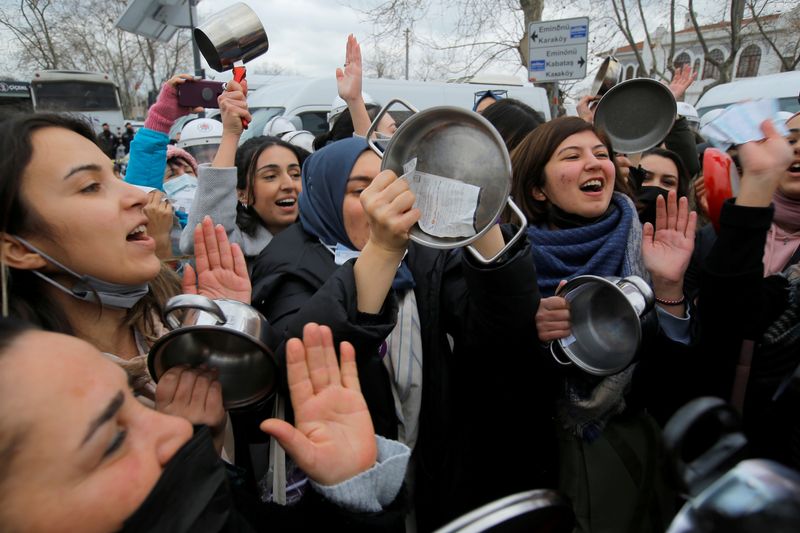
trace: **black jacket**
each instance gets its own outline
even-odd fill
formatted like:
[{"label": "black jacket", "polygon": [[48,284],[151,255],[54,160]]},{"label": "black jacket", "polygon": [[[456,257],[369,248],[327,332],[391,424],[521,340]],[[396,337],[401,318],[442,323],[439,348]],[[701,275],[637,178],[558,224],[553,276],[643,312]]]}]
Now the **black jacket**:
[{"label": "black jacket", "polygon": [[789,304],[790,291],[787,279],[782,276],[763,277],[763,251],[774,208],[742,207],[728,201],[723,206],[720,219],[720,233],[703,266],[699,298],[701,334],[704,364],[702,377],[706,385],[705,394],[729,399],[743,340],[754,340],[755,346],[745,399],[743,418],[744,428],[756,456],[770,458],[784,462],[795,468],[800,468],[800,422],[797,417],[798,401],[789,407],[775,395],[779,388],[800,364],[800,341],[796,340],[783,344],[769,345],[764,342],[764,333],[786,310]]},{"label": "black jacket", "polygon": [[[527,240],[511,249],[505,262],[485,268],[460,251],[446,252],[411,244],[405,261],[413,274],[421,328],[423,356],[423,387],[418,439],[412,458],[415,510],[420,531],[429,531],[486,502],[522,490],[552,485],[555,467],[555,440],[550,428],[552,396],[546,393],[544,373],[538,370],[539,358],[535,357],[535,314],[539,301],[535,270]],[[397,302],[391,293],[379,315],[358,314],[352,261],[338,267],[331,252],[297,223],[276,236],[253,264],[253,303],[287,339],[300,335],[304,324],[313,321],[331,326],[336,343],[346,339],[355,345],[361,385],[378,434],[396,438],[397,424],[389,378],[377,351],[394,326]],[[280,361],[285,361],[283,342],[276,350]],[[531,427],[538,437],[529,439]]]}]

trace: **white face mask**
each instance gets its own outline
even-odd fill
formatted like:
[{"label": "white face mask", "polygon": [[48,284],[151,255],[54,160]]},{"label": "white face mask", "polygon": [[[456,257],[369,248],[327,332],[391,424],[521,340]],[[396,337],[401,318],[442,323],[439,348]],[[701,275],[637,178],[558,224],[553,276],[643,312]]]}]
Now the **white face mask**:
[{"label": "white face mask", "polygon": [[166,195],[173,205],[176,210],[188,214],[198,186],[198,182],[197,178],[189,174],[184,174],[163,183],[163,188]]},{"label": "white face mask", "polygon": [[78,282],[70,288],[64,286],[39,271],[33,270],[33,274],[67,294],[83,301],[98,303],[104,306],[126,309],[130,309],[149,292],[149,284],[145,283],[137,285],[124,285],[104,281],[89,275],[81,275],[71,270],[22,238],[14,236],[18,241],[31,251],[37,253],[62,270],[76,278]]}]

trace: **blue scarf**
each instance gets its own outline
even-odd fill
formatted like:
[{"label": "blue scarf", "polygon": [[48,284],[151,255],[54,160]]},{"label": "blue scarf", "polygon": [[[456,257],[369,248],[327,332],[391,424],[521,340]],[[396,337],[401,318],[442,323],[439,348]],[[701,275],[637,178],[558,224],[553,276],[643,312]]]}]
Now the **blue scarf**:
[{"label": "blue scarf", "polygon": [[[344,226],[342,208],[349,176],[359,156],[369,148],[365,139],[353,137],[334,142],[315,152],[305,160],[302,170],[302,191],[299,198],[300,223],[306,232],[317,237],[325,245],[331,247],[341,246],[351,250],[357,250],[356,246],[350,241]],[[398,269],[393,282],[393,288],[398,289],[413,288],[415,284],[411,272],[403,261]]]},{"label": "blue scarf", "polygon": [[566,280],[579,275],[589,274],[601,276],[618,276],[623,277],[632,273],[626,257],[630,233],[635,213],[630,201],[618,193],[614,193],[609,214],[596,223],[578,228],[551,230],[544,226],[529,226],[527,231],[537,272],[538,284],[543,297],[552,296],[561,280]]}]

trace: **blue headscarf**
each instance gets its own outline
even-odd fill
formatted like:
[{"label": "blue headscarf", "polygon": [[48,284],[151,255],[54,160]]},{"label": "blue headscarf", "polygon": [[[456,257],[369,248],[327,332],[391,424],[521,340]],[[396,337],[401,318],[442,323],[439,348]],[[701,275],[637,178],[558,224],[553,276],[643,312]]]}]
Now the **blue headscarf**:
[{"label": "blue headscarf", "polygon": [[334,142],[315,152],[304,161],[302,172],[302,191],[299,197],[300,222],[306,232],[319,238],[325,244],[332,247],[340,243],[352,250],[357,250],[345,231],[342,209],[348,178],[359,156],[369,148],[365,139],[353,137]]},{"label": "blue headscarf", "polygon": [[[340,245],[353,251],[358,250],[348,237],[344,224],[342,210],[348,179],[357,160],[363,152],[369,149],[366,139],[353,137],[334,142],[313,153],[303,164],[302,173],[302,191],[299,198],[300,223],[306,232],[319,238],[322,243],[332,247]],[[395,277],[392,288],[405,289],[414,287],[413,276],[406,265],[402,263]]]}]

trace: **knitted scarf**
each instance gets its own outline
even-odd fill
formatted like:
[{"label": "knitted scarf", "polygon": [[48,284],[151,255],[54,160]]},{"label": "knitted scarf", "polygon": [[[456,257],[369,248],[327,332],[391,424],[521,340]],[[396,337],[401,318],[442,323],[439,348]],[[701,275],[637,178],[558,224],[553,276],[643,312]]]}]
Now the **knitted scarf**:
[{"label": "knitted scarf", "polygon": [[[543,296],[553,295],[560,280],[586,274],[623,277],[629,275],[636,275],[649,280],[643,264],[641,251],[642,231],[632,200],[623,194],[614,192],[609,214],[593,224],[577,228],[561,230],[549,230],[544,227],[532,227],[528,229],[541,292]],[[636,365],[634,364],[615,375],[601,377],[578,371],[571,372],[564,379],[564,395],[558,402],[558,422],[577,437],[589,443],[600,436],[609,419],[625,410],[624,394],[628,389]]]},{"label": "knitted scarf", "polygon": [[[644,271],[641,262],[641,227],[639,223],[634,224],[636,213],[633,203],[626,195],[614,192],[609,213],[596,223],[578,228],[550,230],[545,225],[529,227],[527,231],[537,272],[538,283],[542,296],[553,296],[560,281],[586,274],[623,277],[632,274],[641,275]],[[629,246],[632,240],[636,241],[634,246]]]},{"label": "knitted scarf", "polygon": [[781,275],[787,278],[789,282],[788,291],[789,295],[787,308],[784,311],[766,331],[763,336],[762,343],[768,346],[788,346],[800,341],[800,263],[787,268]]}]

